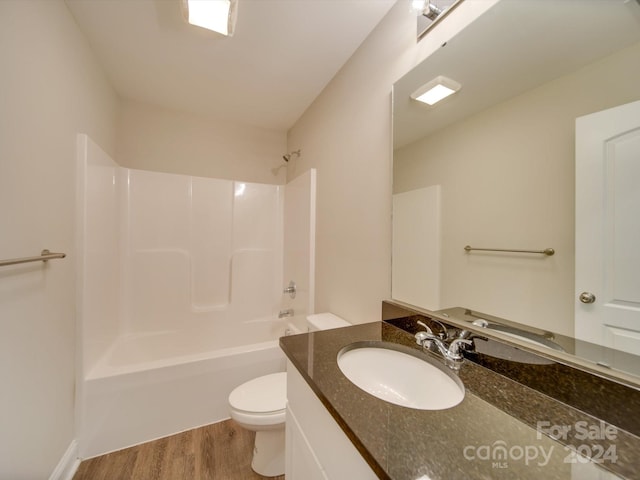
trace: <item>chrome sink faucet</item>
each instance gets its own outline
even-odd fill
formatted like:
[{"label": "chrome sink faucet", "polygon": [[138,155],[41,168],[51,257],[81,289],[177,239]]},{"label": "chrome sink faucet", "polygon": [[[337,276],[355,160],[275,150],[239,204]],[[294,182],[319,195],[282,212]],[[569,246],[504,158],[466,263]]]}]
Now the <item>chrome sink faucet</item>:
[{"label": "chrome sink faucet", "polygon": [[427,349],[432,350],[433,345],[445,360],[445,364],[453,370],[459,370],[464,360],[462,353],[466,346],[474,345],[470,339],[458,337],[453,339],[447,344],[448,339],[437,336],[433,334],[428,326],[419,320],[418,324],[426,328],[426,331],[421,331],[415,334],[416,343],[422,346],[423,350]]}]

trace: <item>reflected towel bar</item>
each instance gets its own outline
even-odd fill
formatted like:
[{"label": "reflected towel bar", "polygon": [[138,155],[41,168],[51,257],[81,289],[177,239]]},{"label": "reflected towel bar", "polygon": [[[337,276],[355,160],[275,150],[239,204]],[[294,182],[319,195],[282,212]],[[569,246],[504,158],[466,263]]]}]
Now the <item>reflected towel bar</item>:
[{"label": "reflected towel bar", "polygon": [[47,249],[43,249],[40,256],[28,257],[4,260],[0,260],[0,267],[12,265],[32,262],[41,261],[45,262],[51,259],[65,258],[67,254],[63,253],[52,253]]},{"label": "reflected towel bar", "polygon": [[503,252],[526,253],[539,254],[543,254],[549,256],[555,255],[555,250],[552,248],[547,248],[543,250],[524,250],[502,249],[498,249],[476,248],[472,247],[468,245],[463,248],[467,252],[474,250],[482,251]]}]

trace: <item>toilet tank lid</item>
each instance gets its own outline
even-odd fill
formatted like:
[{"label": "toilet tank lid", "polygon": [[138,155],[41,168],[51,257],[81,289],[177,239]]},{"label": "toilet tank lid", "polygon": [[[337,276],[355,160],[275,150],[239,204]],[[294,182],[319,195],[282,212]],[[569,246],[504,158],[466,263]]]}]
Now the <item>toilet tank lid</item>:
[{"label": "toilet tank lid", "polygon": [[308,324],[318,330],[323,330],[348,326],[352,325],[345,320],[331,313],[326,312],[307,316]]},{"label": "toilet tank lid", "polygon": [[286,372],[280,372],[259,377],[244,383],[234,389],[229,396],[229,403],[233,409],[254,413],[265,413],[274,412],[285,409],[286,405]]}]

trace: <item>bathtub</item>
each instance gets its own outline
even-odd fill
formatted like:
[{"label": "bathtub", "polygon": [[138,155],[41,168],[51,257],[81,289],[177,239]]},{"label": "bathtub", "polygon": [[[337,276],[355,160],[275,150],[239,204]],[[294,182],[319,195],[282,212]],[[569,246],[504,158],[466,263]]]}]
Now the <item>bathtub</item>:
[{"label": "bathtub", "polygon": [[[194,329],[190,332],[157,332],[150,334],[121,336],[85,377],[81,387],[82,405],[80,414],[79,457],[85,459],[229,418],[227,403],[228,394],[238,385],[258,376],[285,370],[285,357],[279,347],[277,338],[284,333],[284,327],[278,322],[260,322],[247,331],[262,332],[251,339],[257,342],[247,345],[229,344],[229,335],[210,335]],[[266,332],[275,325],[283,331],[277,334]],[[270,340],[260,341],[267,333]]]}]

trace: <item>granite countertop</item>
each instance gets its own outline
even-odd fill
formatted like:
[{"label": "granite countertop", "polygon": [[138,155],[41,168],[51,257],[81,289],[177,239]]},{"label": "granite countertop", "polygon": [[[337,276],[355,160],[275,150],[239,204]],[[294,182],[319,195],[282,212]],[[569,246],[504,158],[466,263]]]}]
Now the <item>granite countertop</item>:
[{"label": "granite countertop", "polygon": [[[379,478],[397,480],[518,479],[591,479],[638,478],[636,443],[630,448],[625,436],[621,442],[616,428],[612,427],[610,439],[603,432],[603,423],[473,362],[465,361],[458,374],[466,389],[464,401],[451,409],[435,411],[423,411],[395,405],[378,399],[358,388],[343,375],[337,364],[337,353],[346,345],[359,341],[383,341],[406,345],[420,350],[411,334],[383,321],[349,327],[280,338],[281,348]],[[577,421],[593,431],[591,440],[561,437],[557,441],[537,429],[538,422],[547,422],[547,433],[553,434],[553,427],[570,427],[575,433]],[[576,448],[588,449],[603,462],[599,465],[579,459],[568,445],[573,443]],[[514,410],[504,405],[519,405]],[[606,476],[613,470],[617,475]]]}]

